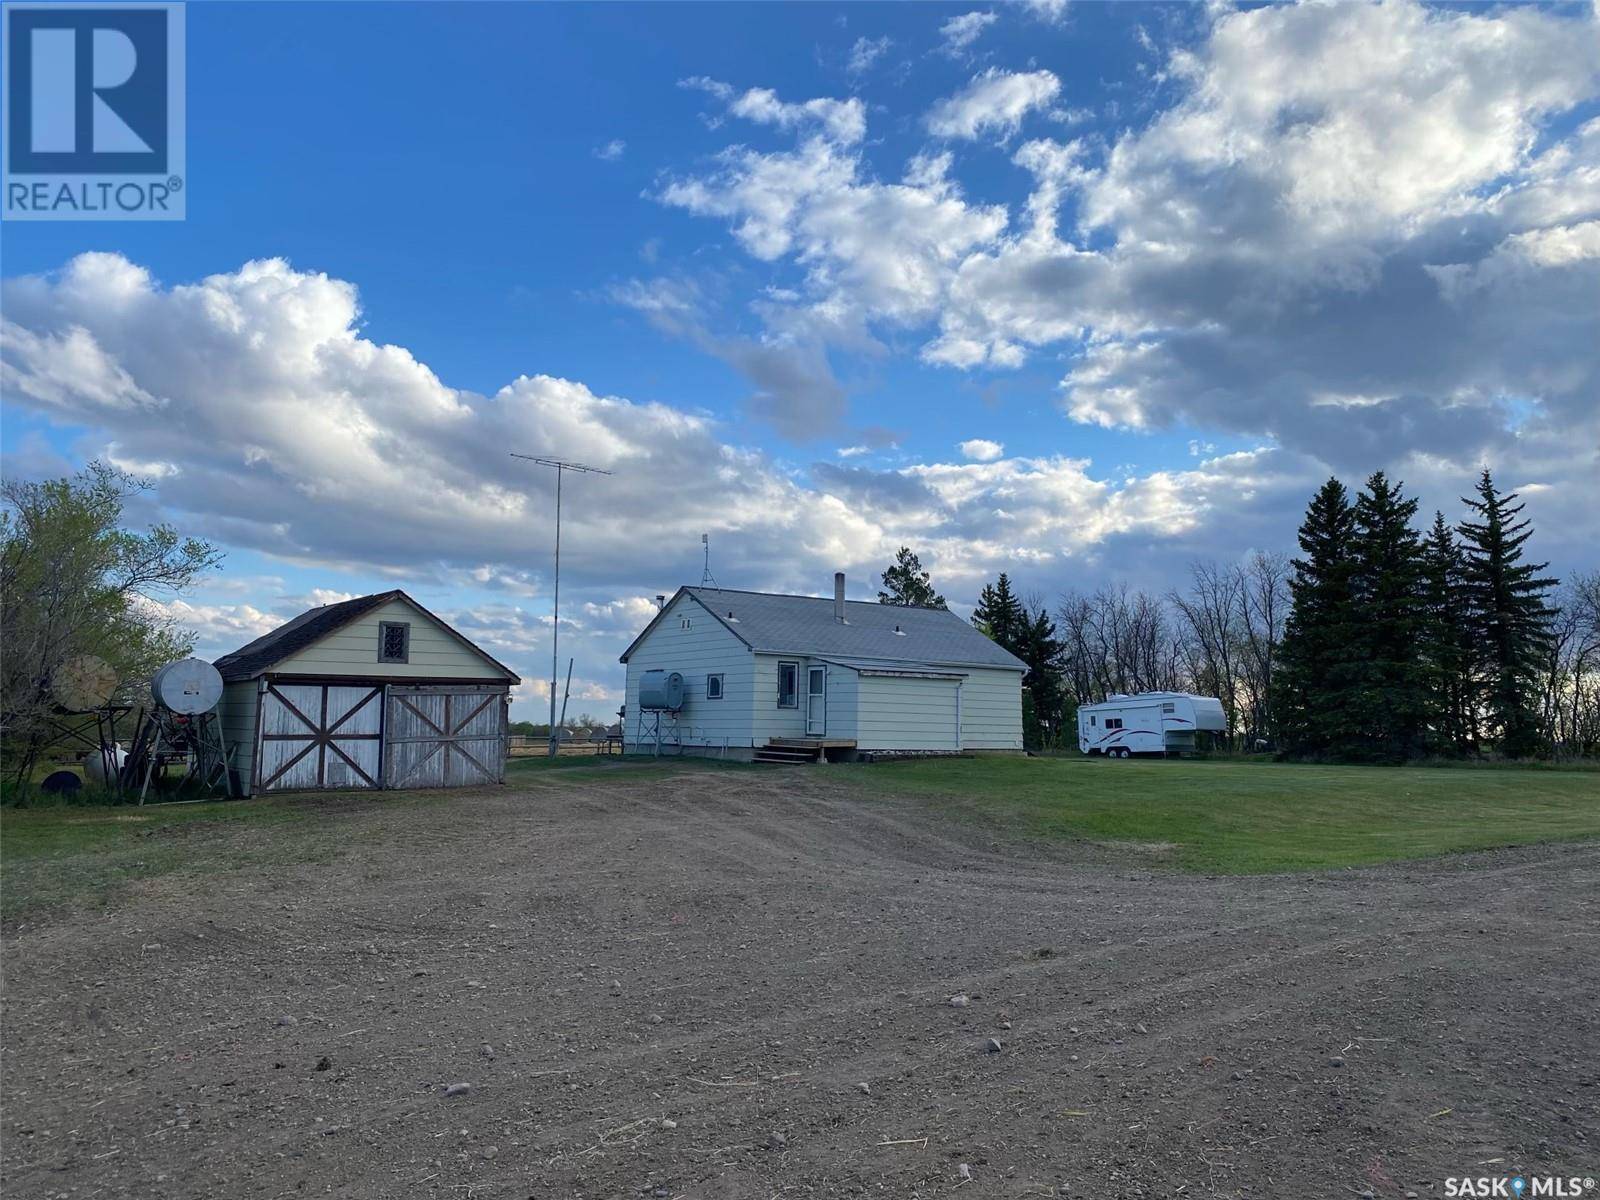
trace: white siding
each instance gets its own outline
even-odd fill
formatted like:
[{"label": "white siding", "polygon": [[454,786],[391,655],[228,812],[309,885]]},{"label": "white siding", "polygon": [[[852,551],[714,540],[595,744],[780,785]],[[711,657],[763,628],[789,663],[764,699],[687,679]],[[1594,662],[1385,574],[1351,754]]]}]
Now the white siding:
[{"label": "white siding", "polygon": [[[685,746],[749,748],[752,744],[752,714],[755,701],[753,656],[745,645],[693,598],[684,594],[673,602],[650,635],[636,647],[627,664],[625,694],[626,711],[625,750],[646,751],[645,717],[638,704],[639,680],[645,671],[656,669],[681,671],[685,679],[686,702],[676,726]],[[707,675],[714,673],[723,674],[723,700],[707,699]],[[668,727],[668,718],[663,717],[663,735]]]},{"label": "white siding", "polygon": [[[384,605],[270,668],[270,673],[408,679],[505,679],[505,674],[438,623],[398,598]],[[401,664],[379,662],[378,653],[380,622],[400,621],[410,624],[409,662]]]},{"label": "white siding", "polygon": [[231,756],[231,761],[246,794],[250,793],[256,740],[256,718],[258,702],[258,682],[254,680],[226,683],[218,710],[225,747]]},{"label": "white siding", "polygon": [[[754,655],[754,745],[763,745],[775,738],[802,738],[806,736],[805,721],[805,696],[807,659],[803,656]],[[797,687],[797,706],[793,708],[778,708],[778,666],[779,662],[792,662],[798,664]]]},{"label": "white siding", "polygon": [[858,708],[860,678],[856,672],[844,667],[830,664],[828,668],[827,685],[827,736],[831,738],[858,739]]},{"label": "white siding", "polygon": [[859,712],[856,736],[859,748],[865,750],[908,750],[953,751],[957,749],[957,680],[864,675],[860,678],[858,694]]},{"label": "white siding", "polygon": [[962,690],[962,749],[967,750],[1022,750],[1021,672],[967,667],[968,675]]}]

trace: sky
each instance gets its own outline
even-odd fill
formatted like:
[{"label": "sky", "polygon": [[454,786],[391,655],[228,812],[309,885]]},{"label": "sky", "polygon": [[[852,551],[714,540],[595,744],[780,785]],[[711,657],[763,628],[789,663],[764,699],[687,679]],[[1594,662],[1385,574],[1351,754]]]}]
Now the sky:
[{"label": "sky", "polygon": [[400,586],[522,674],[513,716],[538,720],[549,699],[554,479],[512,453],[563,456],[613,473],[567,478],[562,523],[561,666],[574,657],[572,712],[610,717],[622,697],[620,653],[654,613],[654,596],[701,580],[703,532],[720,586],[826,595],[843,569],[851,598],[872,599],[897,546],[910,545],[958,612],[1002,569],[1038,601],[1116,581],[1166,591],[1197,561],[1289,550],[1310,493],[1332,474],[1353,487],[1380,468],[1453,520],[1481,467],[1523,494],[1538,532],[1529,549],[1561,571],[1596,567],[1600,503],[1600,14],[1595,5],[1434,7],[1403,3],[1253,7],[1137,4],[189,4],[186,221],[6,223],[0,296],[0,434],[7,477],[47,478],[102,458],[151,481],[131,515],[210,539],[227,551],[223,569],[165,606],[209,659],[313,605]]}]

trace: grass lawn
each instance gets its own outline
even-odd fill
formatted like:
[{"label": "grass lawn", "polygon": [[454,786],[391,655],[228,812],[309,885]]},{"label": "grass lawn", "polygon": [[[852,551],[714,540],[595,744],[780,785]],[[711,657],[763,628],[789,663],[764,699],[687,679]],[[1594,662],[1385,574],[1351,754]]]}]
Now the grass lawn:
[{"label": "grass lawn", "polygon": [[1503,846],[1600,837],[1600,774],[1585,771],[1398,768],[1163,760],[981,758],[886,763],[840,771],[865,789],[926,796],[955,815],[985,819],[1035,836],[1170,846],[1165,858],[1187,869],[1215,873],[1250,873],[1351,866]]}]

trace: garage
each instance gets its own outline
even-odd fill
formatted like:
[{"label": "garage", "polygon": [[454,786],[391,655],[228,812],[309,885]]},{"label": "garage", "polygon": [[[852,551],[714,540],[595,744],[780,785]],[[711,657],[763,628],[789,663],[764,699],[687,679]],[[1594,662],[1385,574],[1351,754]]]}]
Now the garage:
[{"label": "garage", "polygon": [[312,609],[215,662],[225,684],[219,712],[232,769],[242,794],[321,790],[462,787],[504,782],[510,690],[520,677],[402,591],[390,591]]}]

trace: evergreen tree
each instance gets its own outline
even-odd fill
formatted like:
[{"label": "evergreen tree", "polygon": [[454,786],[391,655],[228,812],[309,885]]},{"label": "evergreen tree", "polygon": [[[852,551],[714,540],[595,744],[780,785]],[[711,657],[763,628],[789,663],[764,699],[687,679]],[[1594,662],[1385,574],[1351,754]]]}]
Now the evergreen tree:
[{"label": "evergreen tree", "polygon": [[901,606],[913,606],[943,609],[947,607],[944,597],[936,592],[932,586],[929,573],[922,568],[918,556],[907,547],[902,546],[898,551],[894,563],[882,573],[883,590],[879,592],[878,599],[881,604]]},{"label": "evergreen tree", "polygon": [[1274,683],[1274,704],[1280,744],[1291,753],[1324,753],[1352,743],[1356,729],[1350,702],[1354,679],[1351,629],[1355,518],[1345,487],[1336,479],[1329,479],[1312,500],[1297,537],[1303,556],[1290,562],[1295,571],[1290,583],[1292,606],[1287,620]]},{"label": "evergreen tree", "polygon": [[1045,606],[1041,603],[1033,612],[1025,612],[1020,646],[1012,651],[1029,666],[1021,684],[1029,701],[1024,716],[1024,740],[1026,748],[1037,749],[1054,744],[1061,727],[1061,713],[1065,698],[1060,662],[1063,645],[1057,637],[1056,627]]},{"label": "evergreen tree", "polygon": [[994,585],[985,585],[980,594],[980,599],[971,619],[972,623],[994,641],[1018,656],[1028,619],[1027,613],[1012,589],[1008,575],[1002,571]]},{"label": "evergreen tree", "polygon": [[1351,598],[1350,685],[1347,701],[1357,737],[1353,745],[1332,747],[1335,751],[1398,760],[1416,753],[1421,747],[1430,701],[1418,640],[1422,629],[1420,541],[1411,524],[1418,504],[1379,470],[1368,479],[1365,490],[1358,495],[1353,512]]},{"label": "evergreen tree", "polygon": [[1429,750],[1441,754],[1461,754],[1471,749],[1473,738],[1470,717],[1470,644],[1463,629],[1464,592],[1462,552],[1442,513],[1438,513],[1422,545],[1421,620],[1419,647],[1429,698]]},{"label": "evergreen tree", "polygon": [[1474,648],[1479,701],[1483,708],[1488,732],[1497,738],[1502,753],[1509,757],[1526,757],[1540,750],[1542,739],[1534,700],[1541,661],[1548,648],[1552,612],[1543,595],[1558,582],[1540,575],[1548,563],[1523,563],[1523,545],[1531,535],[1531,522],[1517,519],[1523,510],[1516,493],[1503,496],[1496,491],[1489,469],[1485,469],[1477,486],[1478,499],[1462,498],[1473,516],[1458,526],[1465,558],[1463,572],[1464,622]]}]

